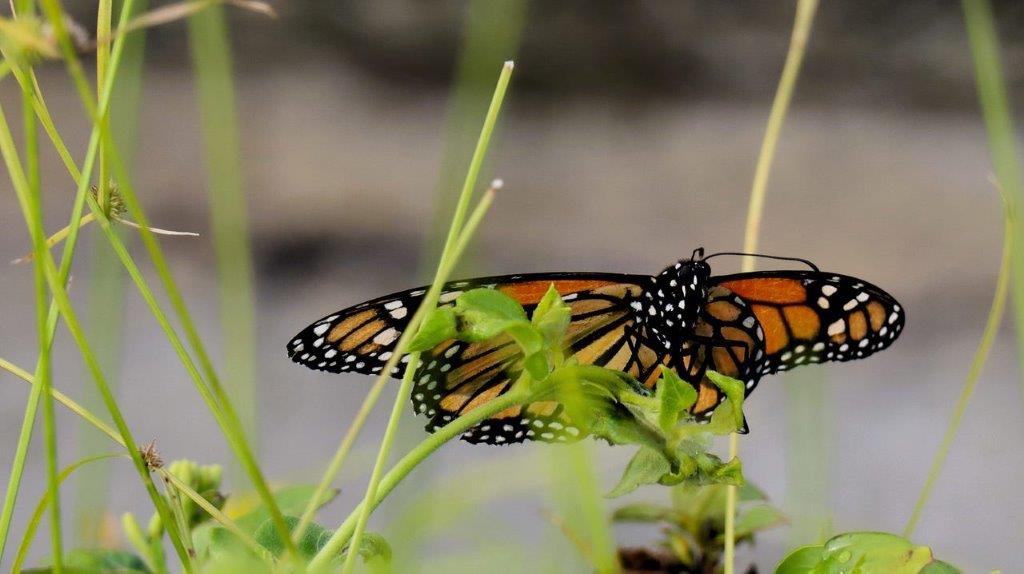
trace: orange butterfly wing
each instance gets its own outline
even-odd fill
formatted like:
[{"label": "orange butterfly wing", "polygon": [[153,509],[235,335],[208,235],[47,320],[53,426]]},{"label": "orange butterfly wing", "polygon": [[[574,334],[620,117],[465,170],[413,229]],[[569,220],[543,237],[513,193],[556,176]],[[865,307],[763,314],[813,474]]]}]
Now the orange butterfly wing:
[{"label": "orange butterfly wing", "polygon": [[897,338],[905,324],[905,312],[893,297],[878,287],[854,277],[814,271],[769,271],[712,277],[707,303],[704,307],[695,332],[704,343],[688,343],[696,348],[694,364],[687,372],[691,373],[690,381],[698,380],[699,399],[693,410],[697,415],[708,415],[723,398],[720,392],[703,377],[703,369],[709,368],[744,381],[748,395],[762,376],[790,369],[804,364],[861,359],[886,348]]},{"label": "orange butterfly wing", "polygon": [[[641,292],[640,284],[647,277],[615,274],[562,273],[502,276],[447,283],[439,304],[451,305],[461,292],[478,287],[496,288],[519,302],[530,313],[552,284],[573,311],[567,333],[567,343],[572,356],[582,364],[596,364],[627,372],[640,380],[656,381],[657,365],[664,357],[641,343],[633,330],[628,300]],[[382,297],[327,316],[306,328],[288,344],[291,360],[320,371],[379,374],[425,293],[424,287]],[[430,431],[506,392],[521,370],[522,357],[517,346],[507,336],[480,343],[448,341],[423,354],[417,374],[412,398],[415,411],[430,418],[426,428]],[[565,417],[562,406],[550,400],[511,409],[467,432],[463,438],[471,442],[503,444],[533,440],[552,442],[573,440],[580,434]],[[391,374],[398,379],[404,370],[403,365]]]}]

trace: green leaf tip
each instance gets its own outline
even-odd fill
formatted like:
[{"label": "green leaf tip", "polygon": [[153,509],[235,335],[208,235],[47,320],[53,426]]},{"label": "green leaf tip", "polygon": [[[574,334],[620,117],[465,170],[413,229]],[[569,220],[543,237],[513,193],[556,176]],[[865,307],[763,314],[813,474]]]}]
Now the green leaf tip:
[{"label": "green leaf tip", "polygon": [[670,432],[678,423],[681,417],[688,416],[688,412],[697,399],[697,392],[694,387],[679,377],[674,370],[661,366],[662,374],[657,384],[655,395],[659,406],[658,420],[660,428],[666,432]]},{"label": "green leaf tip", "polygon": [[744,383],[741,381],[711,370],[706,370],[706,377],[726,395],[727,400],[731,407],[733,417],[734,429],[740,429],[744,427],[743,403],[746,391]]}]

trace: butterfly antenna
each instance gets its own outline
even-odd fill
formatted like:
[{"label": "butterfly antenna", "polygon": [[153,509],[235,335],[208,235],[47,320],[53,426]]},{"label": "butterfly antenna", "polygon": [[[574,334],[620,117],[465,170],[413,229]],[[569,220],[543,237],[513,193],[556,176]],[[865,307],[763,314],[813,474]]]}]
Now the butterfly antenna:
[{"label": "butterfly antenna", "polygon": [[795,257],[776,256],[764,254],[737,252],[718,252],[704,258],[705,261],[714,257],[722,255],[741,256],[745,256],[786,261],[792,261],[802,263],[806,265],[816,272],[820,272],[820,269],[812,262],[806,259]]}]

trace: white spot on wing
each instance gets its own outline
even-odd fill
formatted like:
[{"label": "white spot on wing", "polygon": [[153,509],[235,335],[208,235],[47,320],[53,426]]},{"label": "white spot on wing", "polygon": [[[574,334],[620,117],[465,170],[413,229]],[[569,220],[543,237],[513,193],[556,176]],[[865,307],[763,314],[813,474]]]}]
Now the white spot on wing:
[{"label": "white spot on wing", "polygon": [[842,319],[838,319],[838,320],[829,325],[827,330],[827,334],[831,336],[837,335],[845,332],[845,321]]},{"label": "white spot on wing", "polygon": [[389,328],[374,336],[373,342],[379,345],[388,345],[395,341],[398,337],[398,332],[393,328]]},{"label": "white spot on wing", "polygon": [[456,299],[458,296],[462,294],[462,291],[453,291],[447,292],[442,294],[439,298],[439,302],[444,303],[448,303]]}]

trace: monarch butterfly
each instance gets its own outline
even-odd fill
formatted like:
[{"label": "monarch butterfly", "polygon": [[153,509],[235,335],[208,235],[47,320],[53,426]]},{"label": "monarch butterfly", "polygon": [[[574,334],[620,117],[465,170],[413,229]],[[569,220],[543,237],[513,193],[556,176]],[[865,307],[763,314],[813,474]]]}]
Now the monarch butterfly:
[{"label": "monarch butterfly", "polygon": [[[650,389],[659,380],[661,364],[673,369],[699,392],[691,413],[700,420],[708,417],[725,396],[705,375],[708,368],[744,382],[748,396],[761,377],[805,364],[861,359],[887,347],[897,338],[905,323],[905,312],[895,299],[880,288],[853,277],[821,271],[809,261],[795,258],[760,256],[806,263],[810,269],[769,271],[712,276],[708,260],[719,255],[743,255],[736,253],[718,253],[705,257],[702,248],[653,276],[604,273],[549,273],[497,276],[446,283],[438,304],[449,305],[465,290],[481,287],[499,289],[531,312],[552,285],[573,312],[566,336],[569,352],[577,361],[626,372]],[[393,353],[397,341],[427,290],[418,288],[378,298],[326,316],[300,332],[286,347],[292,361],[326,372],[378,374]],[[423,354],[413,391],[414,410],[429,418],[426,429],[432,431],[508,390],[518,374],[521,356],[516,345],[508,336],[478,343],[447,341]],[[580,437],[559,403],[547,400],[502,411],[461,436],[470,443],[509,444],[532,440],[563,443]],[[399,379],[405,366],[400,364],[391,375]]]}]

